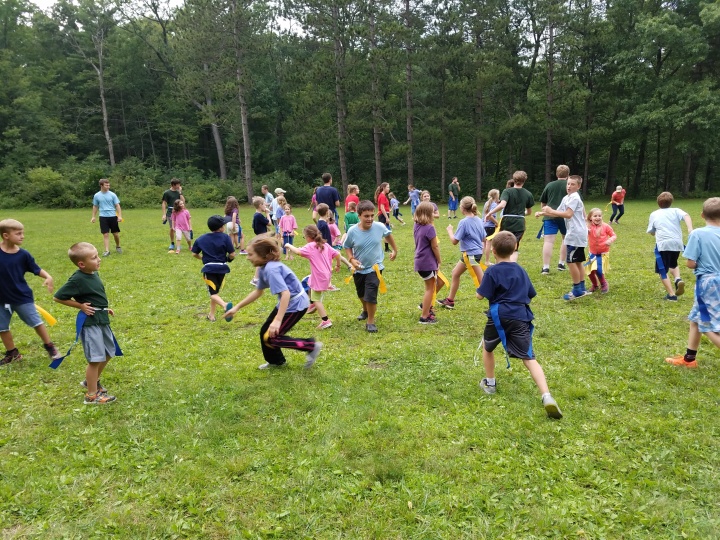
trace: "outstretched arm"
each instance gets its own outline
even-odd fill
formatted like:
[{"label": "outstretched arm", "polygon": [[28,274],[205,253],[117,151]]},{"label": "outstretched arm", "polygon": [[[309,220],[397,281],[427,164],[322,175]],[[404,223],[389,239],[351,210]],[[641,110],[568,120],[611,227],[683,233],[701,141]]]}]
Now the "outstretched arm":
[{"label": "outstretched arm", "polygon": [[693,227],[691,218],[689,214],[687,214],[683,217],[683,221],[684,220],[689,234],[693,231]]},{"label": "outstretched arm", "polygon": [[54,288],[54,281],[52,277],[48,272],[43,269],[42,268],[38,275],[38,276],[44,278],[43,285],[47,288],[49,293],[52,293]]},{"label": "outstretched arm", "polygon": [[225,313],[225,317],[233,316],[241,309],[247,305],[253,302],[262,296],[264,292],[264,289],[257,289],[257,288],[251,292],[242,300],[235,306],[229,310]]}]

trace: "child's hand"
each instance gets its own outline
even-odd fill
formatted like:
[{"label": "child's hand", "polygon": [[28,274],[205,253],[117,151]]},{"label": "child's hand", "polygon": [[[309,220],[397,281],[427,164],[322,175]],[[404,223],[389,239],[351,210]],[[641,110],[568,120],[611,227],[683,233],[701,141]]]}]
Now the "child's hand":
[{"label": "child's hand", "polygon": [[396,257],[398,251],[392,250],[389,257],[391,261],[394,261]]},{"label": "child's hand", "polygon": [[49,293],[52,293],[54,288],[54,282],[53,277],[49,276],[44,280],[42,285],[46,287],[47,288]]},{"label": "child's hand", "polygon": [[552,208],[548,206],[543,206],[541,209],[542,216],[543,215],[547,215],[548,213],[548,212],[552,210]]},{"label": "child's hand", "polygon": [[453,233],[453,226],[454,225],[450,224],[446,227],[447,232],[451,234]]},{"label": "child's hand", "polygon": [[288,247],[292,244],[288,243],[285,243],[283,247],[286,249],[288,249]]},{"label": "child's hand", "polygon": [[110,315],[113,316],[114,316],[114,310],[109,308],[107,310]]},{"label": "child's hand", "polygon": [[340,266],[338,264],[337,266],[335,266],[334,270],[337,274],[340,270]]},{"label": "child's hand", "polygon": [[268,329],[268,333],[271,338],[276,336],[277,335],[278,335],[281,324],[280,322],[273,320]]},{"label": "child's hand", "polygon": [[88,302],[89,303],[84,303],[80,309],[84,313],[88,316],[93,316],[95,312],[95,308]]}]

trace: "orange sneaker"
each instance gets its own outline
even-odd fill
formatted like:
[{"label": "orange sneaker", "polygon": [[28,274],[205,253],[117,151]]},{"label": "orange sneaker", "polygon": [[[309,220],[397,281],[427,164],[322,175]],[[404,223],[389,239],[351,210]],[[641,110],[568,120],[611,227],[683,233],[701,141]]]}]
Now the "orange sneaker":
[{"label": "orange sneaker", "polygon": [[690,362],[686,362],[683,355],[678,355],[669,358],[665,358],[666,362],[673,365],[693,369],[698,367],[696,360]]}]

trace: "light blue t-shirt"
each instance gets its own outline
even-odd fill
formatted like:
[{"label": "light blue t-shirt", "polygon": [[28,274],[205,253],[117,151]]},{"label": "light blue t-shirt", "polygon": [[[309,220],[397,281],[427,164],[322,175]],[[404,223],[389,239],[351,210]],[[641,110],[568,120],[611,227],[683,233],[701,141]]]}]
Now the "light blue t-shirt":
[{"label": "light blue t-shirt", "polygon": [[291,296],[286,313],[291,313],[301,311],[308,308],[309,304],[309,300],[304,290],[300,281],[288,267],[279,261],[270,261],[265,265],[260,267],[258,278],[257,289],[270,289],[270,292],[278,297],[278,302],[275,307],[279,307],[280,301],[280,294],[284,291],[288,290]]},{"label": "light blue t-shirt", "polygon": [[116,216],[115,205],[120,203],[119,199],[116,194],[111,191],[104,193],[100,191],[93,196],[93,206],[97,206],[99,209],[99,217],[112,217]]},{"label": "light blue t-shirt", "polygon": [[481,218],[476,216],[462,218],[459,222],[456,230],[454,236],[459,242],[460,250],[466,252],[469,256],[483,254],[483,244],[486,234],[483,222]]},{"label": "light blue t-shirt", "polygon": [[359,225],[353,225],[348,231],[343,247],[348,249],[352,249],[354,258],[358,259],[364,268],[356,271],[360,274],[367,274],[375,271],[371,268],[377,263],[381,271],[384,268],[383,262],[384,258],[384,249],[382,239],[392,233],[384,224],[378,222],[373,222],[369,230],[362,230]]},{"label": "light blue t-shirt", "polygon": [[422,192],[418,189],[414,189],[408,192],[411,203],[412,204],[416,206],[420,203],[420,196]]},{"label": "light blue t-shirt", "polygon": [[694,271],[697,276],[720,273],[720,227],[712,226],[709,225],[704,227],[696,229],[689,235],[687,246],[684,251],[683,256],[687,259],[695,261],[698,265]]},{"label": "light blue t-shirt", "polygon": [[655,235],[657,249],[660,251],[669,251],[682,252],[684,247],[681,227],[681,223],[684,219],[686,212],[678,208],[670,208],[658,209],[651,213],[647,232]]},{"label": "light blue t-shirt", "polygon": [[584,212],[584,206],[580,196],[576,191],[564,197],[556,210],[563,212],[570,208],[573,212],[572,216],[569,219],[565,218],[567,233],[565,237],[565,244],[569,246],[580,247],[586,247],[588,244],[588,230]]}]

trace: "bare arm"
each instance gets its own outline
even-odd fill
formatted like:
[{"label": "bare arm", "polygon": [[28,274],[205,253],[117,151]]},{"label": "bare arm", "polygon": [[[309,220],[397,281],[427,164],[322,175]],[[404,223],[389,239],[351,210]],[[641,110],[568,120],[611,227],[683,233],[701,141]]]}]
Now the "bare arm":
[{"label": "bare arm", "polygon": [[552,208],[548,206],[544,206],[541,211],[535,213],[536,217],[543,216],[543,215],[553,217],[558,217],[567,219],[571,218],[573,214],[573,209],[569,208],[561,212]]},{"label": "bare arm", "polygon": [[452,224],[449,224],[446,229],[447,230],[450,242],[454,245],[456,245],[460,242],[455,237],[453,233],[453,228]]},{"label": "bare arm", "polygon": [[43,269],[42,268],[38,275],[38,276],[44,278],[43,285],[47,288],[49,293],[52,293],[54,288],[54,282],[52,276],[48,272]]},{"label": "bare arm", "polygon": [[167,203],[163,198],[162,203],[162,218],[165,219],[167,210]]},{"label": "bare arm", "polygon": [[268,332],[270,337],[277,336],[283,319],[289,305],[290,300],[291,296],[289,290],[284,290],[280,295],[280,301],[277,310],[278,310],[276,316],[273,320],[269,327]]},{"label": "bare arm", "polygon": [[683,217],[683,221],[684,220],[689,234],[693,231],[693,227],[691,218],[689,214],[687,214]]},{"label": "bare arm", "polygon": [[301,254],[301,250],[293,245],[289,243],[284,244],[285,249],[286,249],[297,255],[303,256]]},{"label": "bare arm", "polygon": [[118,221],[122,221],[122,212],[120,204],[119,203],[115,205],[116,215],[118,219]]},{"label": "bare arm", "polygon": [[487,214],[484,216],[484,220],[488,220],[489,217],[495,214],[501,210],[505,207],[507,203],[505,200],[501,200],[493,209],[489,210]]},{"label": "bare arm", "polygon": [[431,248],[438,264],[438,267],[441,266],[441,258],[437,236],[432,239],[431,244]]},{"label": "bare arm", "polygon": [[697,262],[693,260],[689,259],[687,261],[687,266],[689,269],[693,269],[697,268]]},{"label": "bare arm", "polygon": [[[54,297],[54,301],[72,308],[78,309],[84,313],[88,316],[94,316],[96,309],[89,303],[80,303],[76,301],[71,299],[67,300],[62,300]],[[112,310],[108,310],[109,313],[114,315],[114,312]]]},{"label": "bare arm", "polygon": [[92,210],[91,223],[94,223],[95,221],[98,210],[98,206],[97,205],[93,205]]},{"label": "bare arm", "polygon": [[397,255],[398,249],[392,234],[389,235],[385,237],[385,241],[389,243],[392,249],[392,250],[389,257],[391,261],[394,261]]}]

